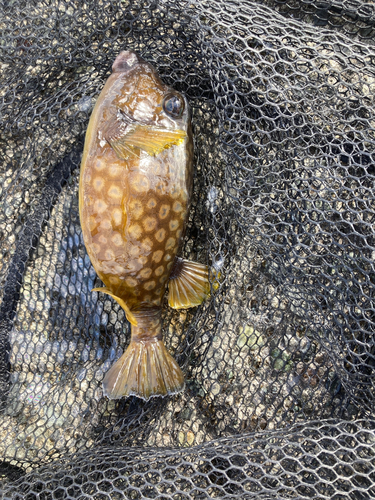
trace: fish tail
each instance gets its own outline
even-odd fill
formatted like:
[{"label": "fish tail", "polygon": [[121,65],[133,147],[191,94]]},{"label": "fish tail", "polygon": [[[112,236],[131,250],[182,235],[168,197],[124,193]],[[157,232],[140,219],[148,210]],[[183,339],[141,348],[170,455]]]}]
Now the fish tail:
[{"label": "fish tail", "polygon": [[160,311],[155,315],[143,315],[135,314],[137,321],[137,326],[132,325],[131,342],[125,352],[106,374],[103,383],[103,393],[110,399],[116,399],[133,395],[146,400],[152,397],[171,395],[182,391],[184,387],[184,377],[180,368],[172,356],[168,353],[161,336],[161,326]]}]

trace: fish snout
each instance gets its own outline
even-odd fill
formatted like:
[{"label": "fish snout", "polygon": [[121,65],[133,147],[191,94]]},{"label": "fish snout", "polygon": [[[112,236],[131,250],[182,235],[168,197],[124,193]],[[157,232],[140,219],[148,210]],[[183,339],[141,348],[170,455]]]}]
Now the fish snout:
[{"label": "fish snout", "polygon": [[127,72],[136,65],[145,62],[142,58],[132,51],[122,51],[116,58],[113,64],[112,68],[112,72]]}]

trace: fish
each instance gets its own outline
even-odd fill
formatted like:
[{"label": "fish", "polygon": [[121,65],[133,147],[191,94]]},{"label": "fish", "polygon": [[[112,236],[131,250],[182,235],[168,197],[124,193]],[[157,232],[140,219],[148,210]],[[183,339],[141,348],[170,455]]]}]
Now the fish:
[{"label": "fish", "polygon": [[191,201],[193,182],[193,140],[190,108],[185,96],[162,82],[155,68],[135,52],[128,50],[120,53],[113,63],[112,72],[98,98],[88,124],[81,165],[79,187],[79,207],[81,227],[86,250],[97,274],[105,286],[93,290],[110,296],[121,306],[131,326],[131,338],[127,349],[106,373],[103,380],[103,394],[110,399],[134,396],[148,401],[151,397],[172,395],[183,391],[185,384],[182,371],[163,343],[161,314],[164,296],[168,288],[168,305],[176,310],[198,306],[210,295],[209,266],[178,257],[183,240]]}]

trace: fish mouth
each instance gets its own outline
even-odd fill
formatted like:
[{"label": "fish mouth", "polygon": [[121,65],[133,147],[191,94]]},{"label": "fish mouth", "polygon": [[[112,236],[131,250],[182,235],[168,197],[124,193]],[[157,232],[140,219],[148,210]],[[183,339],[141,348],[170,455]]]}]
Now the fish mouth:
[{"label": "fish mouth", "polygon": [[146,61],[139,56],[139,55],[132,51],[121,51],[119,55],[116,58],[113,64],[112,68],[112,72],[114,73],[127,72],[135,66],[139,64],[146,63]]}]

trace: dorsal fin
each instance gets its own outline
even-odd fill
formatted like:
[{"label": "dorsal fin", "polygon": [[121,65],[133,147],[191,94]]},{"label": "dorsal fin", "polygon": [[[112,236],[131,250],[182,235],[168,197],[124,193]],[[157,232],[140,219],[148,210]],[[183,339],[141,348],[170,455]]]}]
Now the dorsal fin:
[{"label": "dorsal fin", "polygon": [[203,264],[186,260],[185,259],[177,258],[171,272],[169,283],[168,302],[171,308],[178,309],[194,307],[202,303],[208,296],[210,292],[209,275],[209,271],[207,266]]}]

